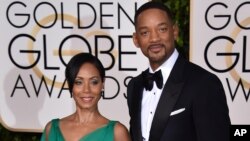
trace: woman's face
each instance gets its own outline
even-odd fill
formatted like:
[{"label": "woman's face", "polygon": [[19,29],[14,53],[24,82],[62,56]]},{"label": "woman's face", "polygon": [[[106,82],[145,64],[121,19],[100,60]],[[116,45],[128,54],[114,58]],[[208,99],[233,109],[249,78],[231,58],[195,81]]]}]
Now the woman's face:
[{"label": "woman's face", "polygon": [[93,109],[97,108],[97,105],[99,100],[101,96],[101,91],[104,86],[104,84],[102,81],[100,74],[98,70],[93,64],[89,63],[86,63],[81,66],[77,75],[74,82],[73,87],[73,97],[76,103],[76,106],[81,109]]}]

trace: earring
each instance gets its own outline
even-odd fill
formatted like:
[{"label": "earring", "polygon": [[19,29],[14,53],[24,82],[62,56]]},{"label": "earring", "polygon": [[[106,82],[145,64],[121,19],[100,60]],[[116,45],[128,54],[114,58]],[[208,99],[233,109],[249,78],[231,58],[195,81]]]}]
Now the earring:
[{"label": "earring", "polygon": [[102,98],[104,95],[104,88],[102,88],[101,93]]}]

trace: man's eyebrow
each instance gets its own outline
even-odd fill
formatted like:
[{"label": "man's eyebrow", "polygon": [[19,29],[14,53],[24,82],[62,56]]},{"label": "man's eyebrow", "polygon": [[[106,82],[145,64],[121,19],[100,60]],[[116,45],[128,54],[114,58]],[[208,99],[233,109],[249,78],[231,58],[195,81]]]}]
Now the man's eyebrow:
[{"label": "man's eyebrow", "polygon": [[169,26],[169,24],[168,24],[164,22],[165,23],[161,23],[157,25],[160,26],[164,26],[162,25],[166,26]]},{"label": "man's eyebrow", "polygon": [[140,26],[142,27],[138,27],[138,31],[139,30],[147,29],[147,26]]}]

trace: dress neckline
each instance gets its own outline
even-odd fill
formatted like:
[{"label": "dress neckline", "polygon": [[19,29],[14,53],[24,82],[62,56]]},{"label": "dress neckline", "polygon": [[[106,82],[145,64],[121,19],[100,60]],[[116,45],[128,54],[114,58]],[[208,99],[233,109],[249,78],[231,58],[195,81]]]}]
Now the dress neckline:
[{"label": "dress neckline", "polygon": [[[104,128],[105,128],[110,124],[111,124],[112,121],[110,120],[109,119],[108,123],[103,125],[104,126],[99,127],[92,131],[87,134],[86,134],[82,137],[78,140],[80,141],[90,135]],[[60,119],[57,119],[57,124],[58,130],[64,141],[65,141],[64,135],[62,133],[61,129],[59,125],[60,125],[59,122],[60,124]]]}]

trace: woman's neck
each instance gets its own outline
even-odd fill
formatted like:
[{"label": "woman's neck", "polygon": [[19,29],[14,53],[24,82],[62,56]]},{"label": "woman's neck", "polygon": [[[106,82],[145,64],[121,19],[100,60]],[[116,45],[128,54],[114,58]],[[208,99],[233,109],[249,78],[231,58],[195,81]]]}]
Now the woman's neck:
[{"label": "woman's neck", "polygon": [[78,124],[84,124],[89,123],[96,122],[101,116],[98,110],[91,110],[93,111],[87,110],[77,109],[75,113],[73,115],[73,120]]}]

